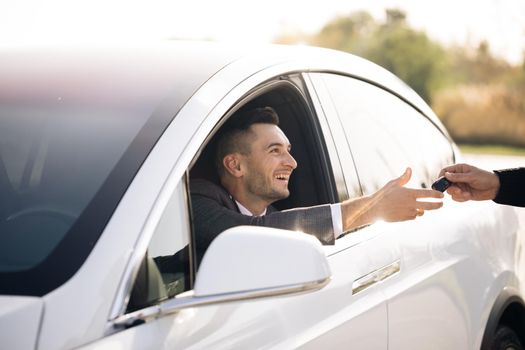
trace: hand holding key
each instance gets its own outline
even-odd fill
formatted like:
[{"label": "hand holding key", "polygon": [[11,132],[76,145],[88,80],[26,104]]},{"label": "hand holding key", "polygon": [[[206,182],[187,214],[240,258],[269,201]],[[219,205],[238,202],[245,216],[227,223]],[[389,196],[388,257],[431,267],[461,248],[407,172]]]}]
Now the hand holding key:
[{"label": "hand holding key", "polygon": [[452,183],[446,190],[448,194],[450,194],[455,201],[462,202],[470,200],[490,200],[495,198],[498,192],[500,186],[499,177],[492,172],[486,171],[467,164],[456,164],[442,169],[439,175],[444,177]]}]

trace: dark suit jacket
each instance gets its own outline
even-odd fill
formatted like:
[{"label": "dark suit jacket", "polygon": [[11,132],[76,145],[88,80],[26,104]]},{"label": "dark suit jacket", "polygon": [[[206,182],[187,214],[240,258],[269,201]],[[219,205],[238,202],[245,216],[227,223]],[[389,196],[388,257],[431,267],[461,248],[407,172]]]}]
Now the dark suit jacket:
[{"label": "dark suit jacket", "polygon": [[500,189],[494,201],[497,203],[525,207],[525,168],[517,168],[513,169],[496,170],[495,172],[498,176],[500,180]]},{"label": "dark suit jacket", "polygon": [[242,225],[249,225],[264,226],[292,230],[299,230],[315,236],[324,244],[334,244],[334,236],[330,205],[324,205],[280,211],[268,208],[266,215],[258,217],[247,216],[240,213],[236,204],[224,188],[205,180],[195,179],[190,182],[191,199],[193,212],[193,223],[195,232],[197,249],[198,253],[203,253],[210,243],[218,234],[231,227]]}]

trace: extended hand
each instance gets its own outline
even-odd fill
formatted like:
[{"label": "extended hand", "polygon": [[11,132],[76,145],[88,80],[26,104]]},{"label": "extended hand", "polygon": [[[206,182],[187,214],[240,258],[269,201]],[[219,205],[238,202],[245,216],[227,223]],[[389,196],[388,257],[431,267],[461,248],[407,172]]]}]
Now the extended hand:
[{"label": "extended hand", "polygon": [[443,194],[438,191],[427,189],[414,189],[403,187],[410,180],[412,172],[410,168],[407,168],[403,175],[389,182],[372,196],[372,207],[374,219],[381,219],[388,222],[411,220],[423,214],[425,210],[433,210],[442,207],[443,203],[440,201],[430,201],[418,200],[422,198],[443,198]]},{"label": "extended hand", "polygon": [[441,201],[420,201],[419,198],[443,198],[443,194],[439,191],[423,189],[412,189],[404,187],[410,179],[412,172],[410,168],[407,168],[403,175],[390,181],[382,188],[372,195],[347,200],[342,203],[341,207],[343,219],[343,230],[346,231],[372,223],[378,220],[383,220],[389,222],[411,220],[419,216],[423,215],[425,210],[431,210],[440,208],[443,204]]},{"label": "extended hand", "polygon": [[440,176],[444,176],[454,184],[447,189],[447,193],[451,195],[453,199],[459,202],[462,202],[470,200],[487,200],[494,199],[499,189],[500,185],[498,176],[492,172],[486,171],[467,164],[457,164],[441,169]]}]

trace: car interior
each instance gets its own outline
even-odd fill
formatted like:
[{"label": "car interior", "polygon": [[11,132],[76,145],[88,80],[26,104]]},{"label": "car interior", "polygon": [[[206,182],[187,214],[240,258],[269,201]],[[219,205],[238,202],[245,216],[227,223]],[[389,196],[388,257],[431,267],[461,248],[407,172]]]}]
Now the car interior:
[{"label": "car interior", "polygon": [[[76,218],[77,204],[75,193],[70,187],[65,187],[71,183],[63,181],[61,177],[57,175],[53,166],[48,166],[60,156],[54,147],[47,142],[44,136],[46,130],[41,128],[35,137],[29,138],[30,145],[24,135],[7,135],[8,131],[0,135],[0,139],[4,142],[6,153],[0,152],[0,196],[2,200],[0,204],[0,230],[2,234],[0,238],[0,269],[8,271],[24,270],[31,267],[43,260],[56,245],[65,234]],[[9,151],[18,155],[15,157],[6,157]]]},{"label": "car interior", "polygon": [[[329,164],[328,156],[325,151],[324,142],[317,123],[306,97],[297,85],[289,80],[282,80],[275,82],[270,82],[261,87],[246,99],[240,102],[234,111],[228,114],[227,117],[238,111],[269,106],[273,108],[279,116],[280,121],[279,126],[289,139],[292,146],[292,156],[296,159],[298,166],[292,174],[289,184],[290,196],[273,204],[278,210],[323,204],[337,201],[335,194],[335,184]],[[190,180],[199,178],[208,180],[218,184],[219,182],[213,159],[214,153],[214,141],[213,136],[190,169]]]}]

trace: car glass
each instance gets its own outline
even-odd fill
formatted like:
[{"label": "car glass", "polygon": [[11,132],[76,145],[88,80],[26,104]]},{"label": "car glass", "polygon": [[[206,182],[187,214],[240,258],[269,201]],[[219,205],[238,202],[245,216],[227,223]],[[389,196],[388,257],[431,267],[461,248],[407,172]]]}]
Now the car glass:
[{"label": "car glass", "polygon": [[144,118],[131,118],[127,119],[105,116],[99,111],[74,116],[58,111],[44,115],[30,108],[22,109],[3,109],[0,121],[0,155],[3,169],[2,192],[8,193],[7,197],[2,195],[0,249],[0,271],[15,271],[28,269],[44,260],[61,240],[99,189],[104,181],[145,122]]},{"label": "car glass", "polygon": [[428,187],[439,172],[439,167],[448,164],[452,161],[452,150],[449,142],[437,128],[424,116],[408,104],[396,96],[369,83],[336,74],[324,74],[323,77],[339,115],[345,133],[353,154],[363,190],[365,194],[373,193],[391,179],[402,174],[406,167],[410,166],[414,172],[409,186],[416,187]]},{"label": "car glass", "polygon": [[154,304],[177,295],[191,288],[190,256],[189,234],[190,235],[188,207],[185,191],[184,179],[178,185],[168,203],[158,223],[136,277],[127,308],[128,313]]},{"label": "car glass", "polygon": [[[207,50],[195,42],[181,45],[154,45],[146,50],[137,46],[71,47],[52,46],[6,47],[1,49],[0,80],[0,294],[27,295],[43,295],[56,288],[73,276],[91,252],[136,173],[164,131],[183,105],[211,76],[238,56],[238,52],[217,52],[212,55],[196,54],[195,50]],[[194,55],[184,55],[189,49]]]},{"label": "car glass", "polygon": [[[50,290],[62,281],[80,265],[94,245],[120,198],[149,151],[171,119],[149,114],[140,109],[127,109],[122,107],[64,106],[58,103],[54,106],[33,104],[5,103],[0,106],[0,281],[0,292],[6,294],[19,294],[38,295]],[[28,286],[24,281],[30,280],[36,275],[45,282]],[[48,279],[49,274],[57,277]]]}]

